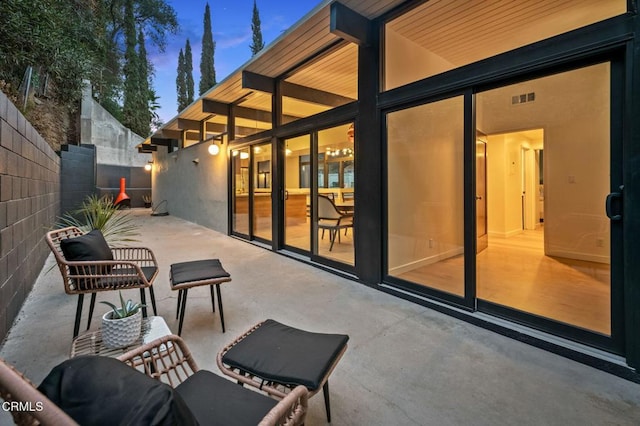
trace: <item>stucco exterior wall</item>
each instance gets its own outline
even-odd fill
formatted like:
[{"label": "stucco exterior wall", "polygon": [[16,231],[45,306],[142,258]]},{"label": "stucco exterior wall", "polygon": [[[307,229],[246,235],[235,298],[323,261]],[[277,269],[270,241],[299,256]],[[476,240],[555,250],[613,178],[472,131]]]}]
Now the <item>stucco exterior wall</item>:
[{"label": "stucco exterior wall", "polygon": [[153,155],[154,159],[152,174],[152,196],[154,209],[158,213],[166,211],[170,214],[215,230],[224,233],[228,233],[228,215],[227,168],[228,160],[225,144],[218,155],[212,157],[207,150],[210,143],[201,143],[169,153],[165,147],[159,147],[158,151]]},{"label": "stucco exterior wall", "polygon": [[121,177],[126,179],[126,194],[130,197],[131,207],[140,207],[144,205],[143,196],[151,195],[151,180],[150,173],[145,171],[144,167],[151,159],[151,155],[138,153],[136,147],[145,140],[124,126],[92,98],[90,85],[84,88],[81,110],[81,144],[95,146],[97,170],[95,186],[98,196],[108,195],[114,198],[118,197]]},{"label": "stucco exterior wall", "polygon": [[111,165],[135,167],[143,167],[150,159],[150,154],[137,154],[136,146],[144,141],[144,138],[136,134],[124,126],[92,98],[91,89],[88,85],[83,92],[83,99],[81,109],[81,144],[94,144],[97,149],[97,163]]}]

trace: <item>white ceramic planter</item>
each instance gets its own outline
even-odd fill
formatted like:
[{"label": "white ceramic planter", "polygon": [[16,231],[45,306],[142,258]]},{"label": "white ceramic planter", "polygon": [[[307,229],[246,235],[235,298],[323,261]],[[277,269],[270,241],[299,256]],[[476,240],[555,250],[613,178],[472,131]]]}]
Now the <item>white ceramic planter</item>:
[{"label": "white ceramic planter", "polygon": [[141,326],[142,314],[140,309],[138,312],[132,316],[120,319],[112,319],[112,311],[105,313],[102,318],[102,339],[105,346],[112,349],[125,347],[131,345],[140,337],[141,331]]}]

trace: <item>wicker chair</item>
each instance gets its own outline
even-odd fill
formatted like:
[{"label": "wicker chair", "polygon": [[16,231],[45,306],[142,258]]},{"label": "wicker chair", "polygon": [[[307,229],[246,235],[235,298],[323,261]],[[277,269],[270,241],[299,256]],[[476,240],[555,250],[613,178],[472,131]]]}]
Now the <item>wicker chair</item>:
[{"label": "wicker chair", "polygon": [[77,294],[78,298],[73,337],[78,335],[82,311],[84,295],[91,294],[90,308],[87,329],[90,327],[97,292],[139,288],[143,306],[143,317],[147,316],[145,288],[149,289],[150,296],[154,314],[157,316],[156,303],[152,285],[158,273],[158,266],[153,252],[147,248],[139,247],[132,247],[110,248],[113,260],[70,261],[66,260],[61,247],[61,240],[87,235],[82,230],[76,227],[67,227],[47,232],[46,241],[54,255],[58,266],[62,275],[65,292],[70,295]]},{"label": "wicker chair", "polygon": [[[263,394],[240,386],[215,374],[205,370],[200,370],[183,340],[178,335],[168,335],[121,355],[117,358],[134,368],[175,388],[198,419],[207,419],[207,424],[235,424],[242,423],[257,412],[264,412],[264,416],[256,423],[262,426],[273,425],[291,426],[304,424],[308,405],[308,390],[303,386],[297,386],[287,395],[279,401]],[[223,415],[227,416],[227,420],[216,418]]]},{"label": "wicker chair", "polygon": [[77,423],[43,394],[37,390],[33,383],[13,367],[0,358],[0,398],[5,400],[12,415],[16,425],[32,426],[41,424],[46,425],[66,426],[77,425]]}]

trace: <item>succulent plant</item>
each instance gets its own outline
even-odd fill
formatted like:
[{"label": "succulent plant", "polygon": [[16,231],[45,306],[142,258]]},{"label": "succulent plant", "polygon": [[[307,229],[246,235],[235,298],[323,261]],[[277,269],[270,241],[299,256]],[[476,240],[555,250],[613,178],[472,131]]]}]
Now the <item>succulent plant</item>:
[{"label": "succulent plant", "polygon": [[100,302],[111,307],[113,312],[112,319],[120,319],[128,317],[133,315],[137,313],[139,309],[145,306],[139,303],[135,303],[130,299],[125,302],[124,298],[122,296],[121,292],[119,292],[121,306],[119,307],[109,302],[105,301]]}]

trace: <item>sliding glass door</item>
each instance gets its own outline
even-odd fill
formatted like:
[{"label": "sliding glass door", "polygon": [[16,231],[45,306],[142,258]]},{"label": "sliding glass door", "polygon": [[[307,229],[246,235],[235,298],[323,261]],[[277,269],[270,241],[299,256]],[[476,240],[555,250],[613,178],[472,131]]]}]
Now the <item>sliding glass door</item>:
[{"label": "sliding glass door", "polygon": [[263,143],[252,146],[231,150],[232,198],[231,225],[232,233],[250,239],[257,238],[266,241],[271,241],[272,237],[272,178],[271,143]]},{"label": "sliding glass door", "polygon": [[486,312],[608,350],[620,351],[623,342],[622,291],[621,143],[620,130],[620,105],[614,101],[622,98],[621,67],[611,62],[603,62],[499,87],[412,106],[387,113],[387,276],[390,283],[474,310]]},{"label": "sliding glass door", "polygon": [[487,200],[488,248],[477,254],[477,298],[493,304],[486,309],[503,307],[608,336],[612,335],[612,288],[610,219],[605,214],[604,203],[611,186],[611,64],[607,62],[477,93],[477,129],[486,135]]},{"label": "sliding glass door", "polygon": [[284,200],[284,240],[286,246],[309,253],[311,245],[311,168],[311,151],[310,134],[284,140],[285,151],[284,170],[285,193]]},{"label": "sliding glass door", "polygon": [[393,277],[457,297],[464,297],[465,281],[464,210],[464,100],[462,96],[456,97],[392,112],[387,115],[388,175],[388,274]]}]

